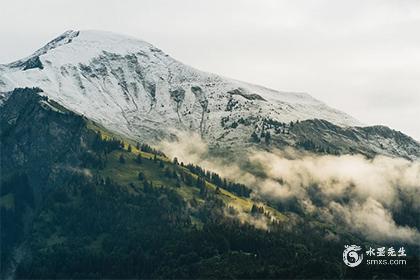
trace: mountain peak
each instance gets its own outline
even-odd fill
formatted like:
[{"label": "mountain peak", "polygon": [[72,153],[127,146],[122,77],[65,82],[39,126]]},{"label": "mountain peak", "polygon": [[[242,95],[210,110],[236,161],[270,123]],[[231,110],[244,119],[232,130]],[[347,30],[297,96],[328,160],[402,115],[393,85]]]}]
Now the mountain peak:
[{"label": "mountain peak", "polygon": [[248,143],[253,134],[263,135],[275,126],[283,125],[287,123],[310,119],[323,119],[340,126],[359,125],[358,121],[344,113],[334,109],[307,94],[290,92],[282,92],[200,71],[177,61],[147,42],[128,36],[96,30],[77,31],[69,30],[52,40],[29,57],[10,64],[0,67],[0,92],[12,92],[14,88],[35,87],[41,88],[44,94],[62,105],[99,123],[109,129],[134,139],[149,142],[172,136],[172,130],[190,131],[198,133],[211,144],[241,147],[242,143]]},{"label": "mountain peak", "polygon": [[142,51],[160,51],[152,45],[139,39],[129,36],[107,31],[93,30],[68,30],[58,36],[36,51],[30,56],[8,64],[9,67],[21,67],[25,68],[27,62],[38,60],[40,56],[45,56],[47,60],[54,60],[54,58],[48,59],[49,56],[61,56],[60,60],[64,63],[85,63],[104,52],[108,52],[125,55]]},{"label": "mountain peak", "polygon": [[27,57],[11,63],[6,66],[13,67],[26,67],[26,63],[29,61],[39,60],[39,56],[46,54],[49,51],[63,45],[70,43],[73,39],[79,35],[79,31],[68,30],[62,34],[52,40],[42,47],[36,51],[31,55]]},{"label": "mountain peak", "polygon": [[104,48],[111,47],[117,47],[121,50],[128,50],[132,48],[136,49],[140,47],[154,48],[154,46],[140,39],[127,35],[113,32],[109,31],[95,30],[82,30],[78,31],[72,31],[78,33],[78,37],[74,42],[81,42],[99,44]]}]

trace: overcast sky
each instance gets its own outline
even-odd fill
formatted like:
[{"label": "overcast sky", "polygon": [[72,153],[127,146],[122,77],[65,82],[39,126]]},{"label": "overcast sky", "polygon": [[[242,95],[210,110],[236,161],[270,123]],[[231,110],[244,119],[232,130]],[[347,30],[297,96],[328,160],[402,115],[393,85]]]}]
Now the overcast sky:
[{"label": "overcast sky", "polygon": [[367,124],[385,124],[420,140],[420,0],[346,0],[289,1],[271,0],[166,0],[134,1],[74,0],[0,1],[0,63],[7,63],[28,55],[67,29],[96,29],[128,34],[150,42],[180,61],[203,70],[281,90],[306,92],[332,106],[348,113]]}]

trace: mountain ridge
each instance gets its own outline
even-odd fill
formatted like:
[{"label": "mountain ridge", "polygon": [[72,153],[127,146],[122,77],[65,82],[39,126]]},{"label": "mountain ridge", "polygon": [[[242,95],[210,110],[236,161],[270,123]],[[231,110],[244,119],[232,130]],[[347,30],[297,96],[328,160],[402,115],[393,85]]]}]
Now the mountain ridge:
[{"label": "mountain ridge", "polygon": [[[216,147],[226,150],[239,150],[245,147],[268,148],[255,139],[254,134],[261,138],[269,131],[270,135],[278,134],[268,145],[279,149],[285,145],[296,146],[296,141],[287,135],[290,124],[313,119],[323,119],[343,129],[362,125],[348,115],[333,108],[305,93],[282,92],[204,72],[197,70],[174,59],[147,42],[131,37],[103,31],[68,31],[52,40],[29,57],[0,67],[0,92],[1,100],[7,99],[7,93],[18,87],[40,87],[43,94],[66,107],[95,121],[109,129],[133,139],[151,143],[165,139],[173,139],[177,137],[177,131],[186,131],[200,134],[211,147]],[[415,141],[407,140],[410,146],[416,146],[410,158],[420,158],[420,144]],[[397,145],[395,139],[391,139],[390,147],[384,154],[407,157],[406,153],[392,151],[391,147]],[[376,147],[370,150],[380,151],[382,143],[373,143]],[[328,143],[329,135],[319,135]]]},{"label": "mountain ridge", "polygon": [[[0,91],[9,91],[16,87],[37,86],[49,92],[55,92],[57,101],[65,102],[63,95],[67,94],[77,102],[77,92],[96,91],[103,96],[110,91],[113,95],[118,95],[117,91],[123,92],[123,97],[139,101],[149,102],[149,107],[153,107],[156,99],[162,98],[160,105],[168,105],[171,100],[169,92],[181,88],[193,102],[192,106],[206,101],[200,99],[200,95],[205,99],[210,99],[213,91],[224,96],[225,102],[219,105],[225,105],[230,96],[227,92],[233,90],[243,90],[245,94],[257,94],[270,101],[276,100],[285,103],[282,105],[297,105],[308,104],[315,111],[324,107],[331,117],[324,113],[319,112],[324,119],[337,119],[336,123],[349,124],[356,124],[356,121],[347,116],[343,117],[335,110],[330,108],[307,94],[299,93],[280,92],[229,79],[216,75],[196,70],[177,61],[150,44],[143,41],[107,32],[89,31],[68,31],[28,57],[26,61],[22,60],[3,66]],[[285,108],[293,113],[289,119],[302,119],[307,118],[316,112],[307,113],[291,108]],[[45,70],[37,67],[19,68],[24,63],[36,59],[40,61]],[[150,99],[138,100],[132,97],[138,94],[149,95]],[[91,75],[95,75],[101,78],[110,78],[103,85]],[[191,89],[194,85],[200,87],[202,93],[193,93]],[[136,108],[120,102],[119,106],[126,106],[128,111]],[[101,70],[114,77],[101,77]],[[79,108],[71,108],[76,110],[83,111]],[[66,74],[72,76],[69,80]]]}]

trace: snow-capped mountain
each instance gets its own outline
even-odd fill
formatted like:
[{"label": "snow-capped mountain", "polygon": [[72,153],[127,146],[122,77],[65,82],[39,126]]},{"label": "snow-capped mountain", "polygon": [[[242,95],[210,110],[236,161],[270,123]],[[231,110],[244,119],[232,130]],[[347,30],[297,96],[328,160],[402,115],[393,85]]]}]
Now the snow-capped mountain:
[{"label": "snow-capped mountain", "polygon": [[108,32],[92,31],[67,31],[27,58],[2,66],[0,82],[0,88],[3,92],[12,90],[17,87],[41,87],[46,95],[71,109],[114,129],[122,131],[128,135],[135,136],[142,135],[146,131],[162,130],[167,132],[169,127],[178,128],[190,128],[200,132],[203,136],[218,138],[221,132],[220,128],[221,118],[233,115],[244,117],[268,117],[283,122],[316,118],[324,119],[336,124],[348,126],[358,124],[353,118],[328,106],[304,93],[296,93],[280,92],[199,71],[177,61],[150,44],[140,40]]},{"label": "snow-capped mountain", "polygon": [[[67,31],[28,57],[6,65],[0,65],[0,95],[7,96],[7,92],[19,87],[40,87],[45,95],[71,110],[84,115],[107,128],[135,139],[150,142],[169,136],[176,130],[186,130],[198,132],[212,145],[232,145],[252,142],[252,135],[256,133],[260,135],[271,128],[281,133],[289,129],[283,124],[310,119],[322,119],[344,128],[361,124],[356,120],[344,113],[334,109],[305,93],[282,92],[200,71],[186,65],[172,58],[149,43],[130,37],[102,31]],[[285,140],[280,142],[296,141],[285,136]]]}]

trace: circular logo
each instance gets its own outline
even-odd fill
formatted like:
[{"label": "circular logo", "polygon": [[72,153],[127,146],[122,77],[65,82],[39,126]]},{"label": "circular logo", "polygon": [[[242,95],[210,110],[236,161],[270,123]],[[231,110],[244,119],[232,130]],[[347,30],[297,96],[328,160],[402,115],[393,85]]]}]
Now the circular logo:
[{"label": "circular logo", "polygon": [[361,247],[356,245],[345,245],[345,248],[343,252],[343,261],[347,266],[351,267],[355,267],[359,265],[362,261],[363,259],[363,255],[360,251],[360,254],[357,252],[361,250]]}]

